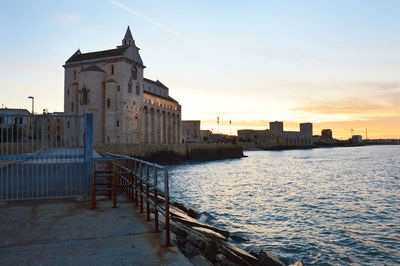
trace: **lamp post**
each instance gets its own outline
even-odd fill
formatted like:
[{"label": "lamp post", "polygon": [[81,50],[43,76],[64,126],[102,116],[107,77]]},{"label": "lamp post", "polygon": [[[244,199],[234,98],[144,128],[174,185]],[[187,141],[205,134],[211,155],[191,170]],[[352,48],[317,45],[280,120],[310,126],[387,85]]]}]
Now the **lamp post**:
[{"label": "lamp post", "polygon": [[34,97],[32,96],[27,97],[32,100],[32,114],[34,114]]}]

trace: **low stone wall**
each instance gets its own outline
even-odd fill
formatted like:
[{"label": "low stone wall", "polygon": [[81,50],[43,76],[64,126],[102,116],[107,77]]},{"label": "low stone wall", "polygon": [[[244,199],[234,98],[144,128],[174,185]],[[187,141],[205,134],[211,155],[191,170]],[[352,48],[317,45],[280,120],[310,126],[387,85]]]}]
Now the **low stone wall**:
[{"label": "low stone wall", "polygon": [[212,144],[201,143],[199,144],[98,144],[94,145],[94,149],[101,155],[104,156],[106,152],[127,155],[154,162],[167,163],[190,161],[199,161],[214,160],[234,158],[239,158],[243,157],[243,150],[241,146],[236,144],[222,144],[218,143]]},{"label": "low stone wall", "polygon": [[299,149],[308,149],[316,147],[313,145],[299,145],[301,144],[295,145],[289,145],[281,143],[272,143],[268,142],[264,143],[246,142],[238,142],[239,145],[244,149],[251,149],[270,150],[280,150]]}]

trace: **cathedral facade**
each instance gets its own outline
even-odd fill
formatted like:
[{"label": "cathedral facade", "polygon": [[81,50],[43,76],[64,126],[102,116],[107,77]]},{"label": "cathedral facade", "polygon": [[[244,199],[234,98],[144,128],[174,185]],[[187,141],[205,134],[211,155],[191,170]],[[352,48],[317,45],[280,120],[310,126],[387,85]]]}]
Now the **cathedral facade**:
[{"label": "cathedral facade", "polygon": [[[114,143],[137,144],[141,143],[158,144],[169,144],[180,143],[181,121],[181,105],[175,100],[169,96],[169,88],[161,82],[144,78],[144,71],[145,67],[139,53],[139,49],[136,45],[128,26],[121,45],[114,49],[87,53],[81,53],[79,49],[67,60],[64,66],[65,70],[64,99],[64,113],[74,115],[78,114],[93,113],[94,143]],[[67,130],[74,131],[79,125],[67,122]],[[78,141],[71,133],[67,141],[72,143]]]}]

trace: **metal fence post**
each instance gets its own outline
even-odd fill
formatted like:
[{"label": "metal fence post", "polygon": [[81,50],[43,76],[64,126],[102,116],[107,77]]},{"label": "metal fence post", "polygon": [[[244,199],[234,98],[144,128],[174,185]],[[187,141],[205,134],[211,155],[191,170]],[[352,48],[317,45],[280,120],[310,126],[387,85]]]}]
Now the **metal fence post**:
[{"label": "metal fence post", "polygon": [[93,114],[89,113],[88,112],[85,116],[86,122],[86,127],[85,142],[84,151],[85,155],[84,155],[86,175],[87,184],[86,187],[88,195],[90,198],[92,192],[91,190],[91,186],[92,182],[91,181],[93,177]]},{"label": "metal fence post", "polygon": [[168,170],[166,166],[164,169],[165,196],[165,221],[166,239],[166,245],[169,246],[170,246],[170,226],[169,201],[169,189]]}]

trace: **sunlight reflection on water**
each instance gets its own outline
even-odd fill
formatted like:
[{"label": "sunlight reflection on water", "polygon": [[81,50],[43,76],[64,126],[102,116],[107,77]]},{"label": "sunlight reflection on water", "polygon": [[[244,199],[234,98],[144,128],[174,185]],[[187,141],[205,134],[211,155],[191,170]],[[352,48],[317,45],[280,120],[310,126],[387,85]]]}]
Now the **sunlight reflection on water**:
[{"label": "sunlight reflection on water", "polygon": [[301,259],[307,264],[316,264],[327,263],[335,265],[356,263],[365,264],[400,264],[400,146],[371,146],[363,147],[278,151],[246,151],[247,158],[199,163],[189,163],[170,167],[171,187],[171,196],[173,200],[184,202],[201,211],[207,211],[217,219],[212,222],[218,226],[250,240],[237,244],[249,251],[264,248],[274,253],[286,263]]}]

